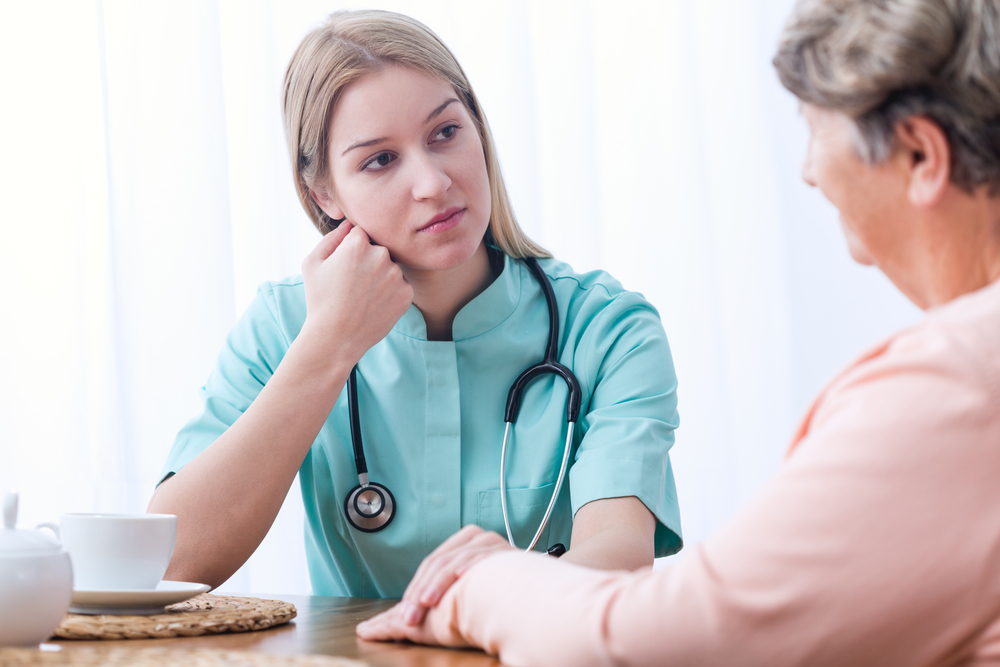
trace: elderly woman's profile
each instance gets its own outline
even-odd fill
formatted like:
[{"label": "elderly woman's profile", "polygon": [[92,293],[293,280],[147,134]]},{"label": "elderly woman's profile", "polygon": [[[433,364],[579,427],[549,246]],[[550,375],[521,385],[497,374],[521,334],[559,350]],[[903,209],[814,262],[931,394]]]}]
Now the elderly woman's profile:
[{"label": "elderly woman's profile", "polygon": [[519,554],[474,528],[441,550],[479,549],[481,554],[421,623],[411,625],[396,608],[358,627],[364,639],[402,639],[453,646],[480,646],[512,665],[976,665],[1000,662],[1000,4],[994,0],[799,0],[784,30],[774,63],[783,85],[798,97],[811,133],[802,176],[837,207],[850,252],[858,262],[875,265],[926,315],[919,324],[876,345],[829,382],[805,416],[781,470],[721,531],[668,568],[632,574],[589,571],[532,554]]}]

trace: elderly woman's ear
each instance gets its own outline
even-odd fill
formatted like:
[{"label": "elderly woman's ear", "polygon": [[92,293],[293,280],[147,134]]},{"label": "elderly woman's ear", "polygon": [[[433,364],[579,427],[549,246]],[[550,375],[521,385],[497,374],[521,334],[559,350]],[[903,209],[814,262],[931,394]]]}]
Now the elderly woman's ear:
[{"label": "elderly woman's ear", "polygon": [[951,153],[947,137],[939,125],[923,116],[913,116],[898,123],[896,130],[896,147],[894,159],[907,182],[907,194],[910,204],[916,208],[925,209],[934,207],[940,202],[949,188],[951,171]]}]

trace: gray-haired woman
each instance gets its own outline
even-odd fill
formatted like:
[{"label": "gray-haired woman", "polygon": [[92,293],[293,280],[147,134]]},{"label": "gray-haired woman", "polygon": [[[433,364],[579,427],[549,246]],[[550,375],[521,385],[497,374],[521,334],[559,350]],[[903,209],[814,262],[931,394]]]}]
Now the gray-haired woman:
[{"label": "gray-haired woman", "polygon": [[1000,196],[1000,2],[990,0],[800,0],[788,24],[774,61],[783,84],[799,97],[812,134],[802,176],[836,205],[854,259],[877,265],[909,299],[928,312],[924,321],[875,347],[832,381],[805,416],[786,464],[754,500],[720,532],[673,567],[653,572],[609,574],[568,567],[540,557],[512,553],[494,536],[471,529],[431,557],[446,558],[474,548],[480,561],[467,570],[422,624],[409,625],[395,608],[358,628],[366,639],[402,638],[454,646],[479,645],[512,665],[975,665],[1000,663]]}]

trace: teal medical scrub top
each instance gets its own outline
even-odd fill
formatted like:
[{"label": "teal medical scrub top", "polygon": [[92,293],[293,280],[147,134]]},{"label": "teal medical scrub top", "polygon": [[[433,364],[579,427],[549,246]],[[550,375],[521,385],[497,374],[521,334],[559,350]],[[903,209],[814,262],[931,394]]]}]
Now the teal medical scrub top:
[{"label": "teal medical scrub top", "polygon": [[[358,481],[352,449],[345,387],[301,466],[299,475],[306,518],[306,552],[314,594],[363,597],[400,597],[422,559],[449,536],[470,522],[505,535],[499,491],[499,459],[504,430],[504,411],[508,389],[521,371],[543,359],[548,335],[548,313],[543,292],[524,263],[507,257],[501,275],[455,316],[452,342],[428,341],[423,315],[412,305],[384,340],[372,347],[358,363],[358,395],[364,446],[371,480],[388,486],[396,499],[397,515],[381,532],[365,533],[350,527],[344,513],[345,498]],[[656,310],[639,294],[627,291],[606,272],[576,274],[565,262],[540,260],[557,297],[560,324],[559,361],[574,371],[582,388],[581,412],[574,436],[570,471],[537,549],[543,550],[558,542],[570,545],[572,518],[582,505],[601,498],[637,496],[656,517],[655,554],[663,557],[681,548],[679,511],[669,455],[678,421],[675,373],[668,343]],[[178,471],[213,442],[248,408],[283,358],[305,321],[306,309],[302,278],[262,284],[256,298],[229,335],[215,368],[201,392],[205,410],[180,431],[166,463],[164,476]],[[526,548],[542,519],[556,481],[566,437],[566,384],[549,374],[527,386],[514,429],[507,464],[508,507],[516,544]]]}]

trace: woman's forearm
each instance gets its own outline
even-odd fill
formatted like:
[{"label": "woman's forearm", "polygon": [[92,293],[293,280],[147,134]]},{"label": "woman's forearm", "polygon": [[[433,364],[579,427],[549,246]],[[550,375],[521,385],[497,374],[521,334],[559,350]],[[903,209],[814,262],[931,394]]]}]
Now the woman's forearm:
[{"label": "woman's forearm", "polygon": [[634,529],[625,526],[609,528],[602,531],[580,545],[575,546],[564,555],[561,560],[585,567],[602,570],[633,570],[652,566],[654,561],[653,555],[654,551],[652,541],[644,536],[636,533]]},{"label": "woman's forearm", "polygon": [[638,498],[630,496],[592,501],[579,509],[574,520],[571,547],[561,560],[594,569],[609,570],[633,570],[653,565],[654,555],[654,537],[657,520]]},{"label": "woman's forearm", "polygon": [[329,414],[354,364],[320,344],[330,336],[314,336],[306,327],[292,344],[278,368],[245,413],[217,440],[169,480],[159,486],[149,504],[148,511],[178,515],[177,541],[166,579],[220,585],[245,562],[266,535],[305,456]]},{"label": "woman's forearm", "polygon": [[245,412],[214,443],[156,490],[148,510],[178,515],[178,536],[166,579],[221,584],[251,555],[268,531],[305,456],[325,422],[355,363],[374,345],[384,338],[413,301],[413,291],[385,248],[373,245],[363,230],[346,223],[322,238],[302,264],[307,320],[272,376]]}]

